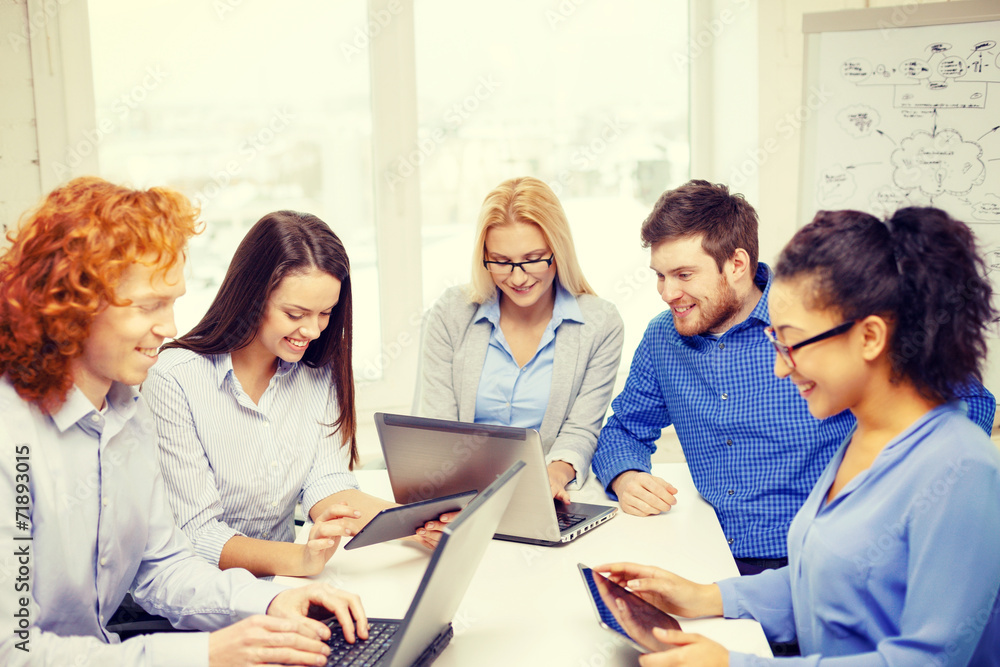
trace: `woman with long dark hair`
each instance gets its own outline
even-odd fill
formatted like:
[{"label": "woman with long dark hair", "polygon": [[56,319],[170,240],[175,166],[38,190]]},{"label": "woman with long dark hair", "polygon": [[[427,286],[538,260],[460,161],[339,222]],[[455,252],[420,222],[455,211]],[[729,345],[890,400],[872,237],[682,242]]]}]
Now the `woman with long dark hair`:
[{"label": "woman with long dark hair", "polygon": [[[361,493],[351,469],[357,463],[356,418],[352,364],[352,293],[349,261],[344,246],[328,225],[314,215],[279,210],[258,220],[240,244],[215,299],[200,322],[190,332],[166,346],[142,391],[156,417],[162,470],[175,516],[200,555],[221,568],[242,567],[258,575],[308,575],[320,572],[343,536],[352,534],[376,512],[392,504]],[[306,545],[294,544],[294,509],[298,501],[314,522]]]},{"label": "woman with long dark hair", "polygon": [[[821,212],[792,238],[777,262],[769,305],[771,325],[766,332],[776,351],[774,374],[794,382],[813,416],[823,419],[849,408],[858,421],[793,520],[788,535],[788,567],[711,584],[697,584],[656,568],[619,563],[598,567],[668,613],[690,617],[718,615],[759,620],[771,642],[798,641],[803,658],[773,659],[781,664],[996,666],[1000,660],[1000,452],[954,399],[971,378],[979,380],[986,353],[985,331],[995,316],[986,271],[969,228],[939,209],[910,207],[897,211],[887,223],[857,211]],[[641,665],[719,665],[772,664],[770,660],[729,653],[721,645],[697,635],[656,630],[653,636],[680,648],[640,658]]]}]

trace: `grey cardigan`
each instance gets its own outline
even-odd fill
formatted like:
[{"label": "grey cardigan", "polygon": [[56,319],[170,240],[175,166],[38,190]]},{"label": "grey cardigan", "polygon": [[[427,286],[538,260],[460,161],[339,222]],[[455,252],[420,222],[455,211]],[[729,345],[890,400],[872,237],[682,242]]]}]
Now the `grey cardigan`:
[{"label": "grey cardigan", "polygon": [[[564,460],[576,469],[576,484],[581,485],[586,481],[599,432],[612,396],[624,341],[624,324],[614,304],[592,295],[580,295],[576,298],[585,322],[563,321],[556,331],[553,369],[549,402],[539,431],[547,461]],[[476,397],[492,331],[492,323],[472,321],[479,305],[468,301],[464,287],[449,288],[425,315],[422,328],[420,365],[413,407],[414,415],[470,422],[474,421]]]}]

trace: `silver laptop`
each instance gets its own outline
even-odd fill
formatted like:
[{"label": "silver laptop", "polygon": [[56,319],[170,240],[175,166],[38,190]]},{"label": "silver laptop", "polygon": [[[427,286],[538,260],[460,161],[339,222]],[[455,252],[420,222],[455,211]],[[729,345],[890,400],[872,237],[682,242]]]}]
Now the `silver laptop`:
[{"label": "silver laptop", "polygon": [[523,476],[525,464],[517,460],[492,483],[486,486],[444,530],[404,619],[369,619],[370,631],[368,640],[347,644],[335,618],[327,620],[332,632],[328,665],[357,665],[385,667],[412,667],[430,665],[450,641],[453,635],[452,620],[508,504],[516,491],[517,478]]},{"label": "silver laptop", "polygon": [[406,504],[468,490],[484,488],[515,461],[522,460],[527,464],[514,496],[498,528],[495,538],[547,546],[565,544],[613,517],[617,511],[617,507],[582,503],[563,503],[552,499],[539,433],[532,429],[469,423],[376,412],[375,421],[395,500]]}]

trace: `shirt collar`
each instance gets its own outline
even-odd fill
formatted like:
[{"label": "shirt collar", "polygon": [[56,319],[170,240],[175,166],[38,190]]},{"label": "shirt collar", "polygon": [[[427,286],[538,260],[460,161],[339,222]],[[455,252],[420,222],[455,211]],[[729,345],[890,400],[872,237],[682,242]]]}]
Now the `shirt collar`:
[{"label": "shirt collar", "polygon": [[[63,432],[92,415],[100,413],[83,393],[74,385],[70,390],[64,403],[57,412],[52,415],[52,419],[59,431]],[[130,418],[135,412],[135,403],[138,399],[139,393],[136,388],[117,382],[113,382],[106,397],[107,409],[116,411],[124,421]],[[80,426],[86,424],[89,429],[90,425],[85,422]]]},{"label": "shirt collar", "polygon": [[568,320],[583,324],[585,321],[577,299],[556,279],[554,283],[556,290],[556,296],[553,310],[552,327],[555,328],[563,321]]},{"label": "shirt collar", "polygon": [[744,322],[751,320],[755,320],[766,325],[770,325],[770,321],[768,309],[768,297],[773,279],[773,273],[768,265],[759,261],[754,280],[754,284],[761,289],[762,295],[755,307]]},{"label": "shirt collar", "polygon": [[766,326],[770,325],[769,315],[767,302],[770,288],[772,283],[773,274],[768,265],[759,261],[754,278],[754,285],[760,289],[762,294],[754,308],[744,320],[731,327],[726,331],[716,337],[720,339],[731,333],[762,324]]},{"label": "shirt collar", "polygon": [[[213,355],[212,363],[214,364],[216,376],[217,386],[221,388],[227,377],[231,374],[235,375],[231,357],[231,353],[226,353]],[[278,358],[278,367],[274,376],[281,377],[290,372],[297,366],[297,362],[288,362]]]},{"label": "shirt collar", "polygon": [[[585,320],[577,300],[556,278],[553,282],[556,291],[550,328],[556,328],[564,321],[569,320],[583,324]],[[499,302],[500,291],[498,287],[492,299],[479,305],[473,319],[477,323],[485,319],[498,328],[500,315]]]},{"label": "shirt collar", "polygon": [[227,377],[234,371],[230,352],[217,355],[214,355],[212,359],[216,374],[217,386],[221,388]]}]

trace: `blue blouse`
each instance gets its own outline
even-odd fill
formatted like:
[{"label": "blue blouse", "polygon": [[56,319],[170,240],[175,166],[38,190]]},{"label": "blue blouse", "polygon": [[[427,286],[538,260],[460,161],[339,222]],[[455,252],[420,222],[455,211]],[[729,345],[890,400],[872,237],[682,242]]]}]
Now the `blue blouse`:
[{"label": "blue blouse", "polygon": [[[860,473],[829,503],[825,502],[848,443],[843,443],[791,524],[788,539],[789,567],[720,582],[726,618],[756,618],[771,641],[798,640],[804,658],[777,659],[783,665],[953,665],[998,666],[1000,657],[1000,453],[983,431],[951,404],[930,411],[882,449],[869,469]],[[730,665],[772,664],[777,661],[733,653]]]},{"label": "blue blouse", "polygon": [[556,331],[565,319],[583,323],[583,316],[575,297],[556,280],[553,284],[556,293],[552,316],[542,336],[536,353],[523,367],[519,367],[500,327],[499,297],[481,305],[474,316],[474,322],[488,320],[493,326],[476,400],[475,422],[539,429],[541,425],[548,405],[554,360]]}]

